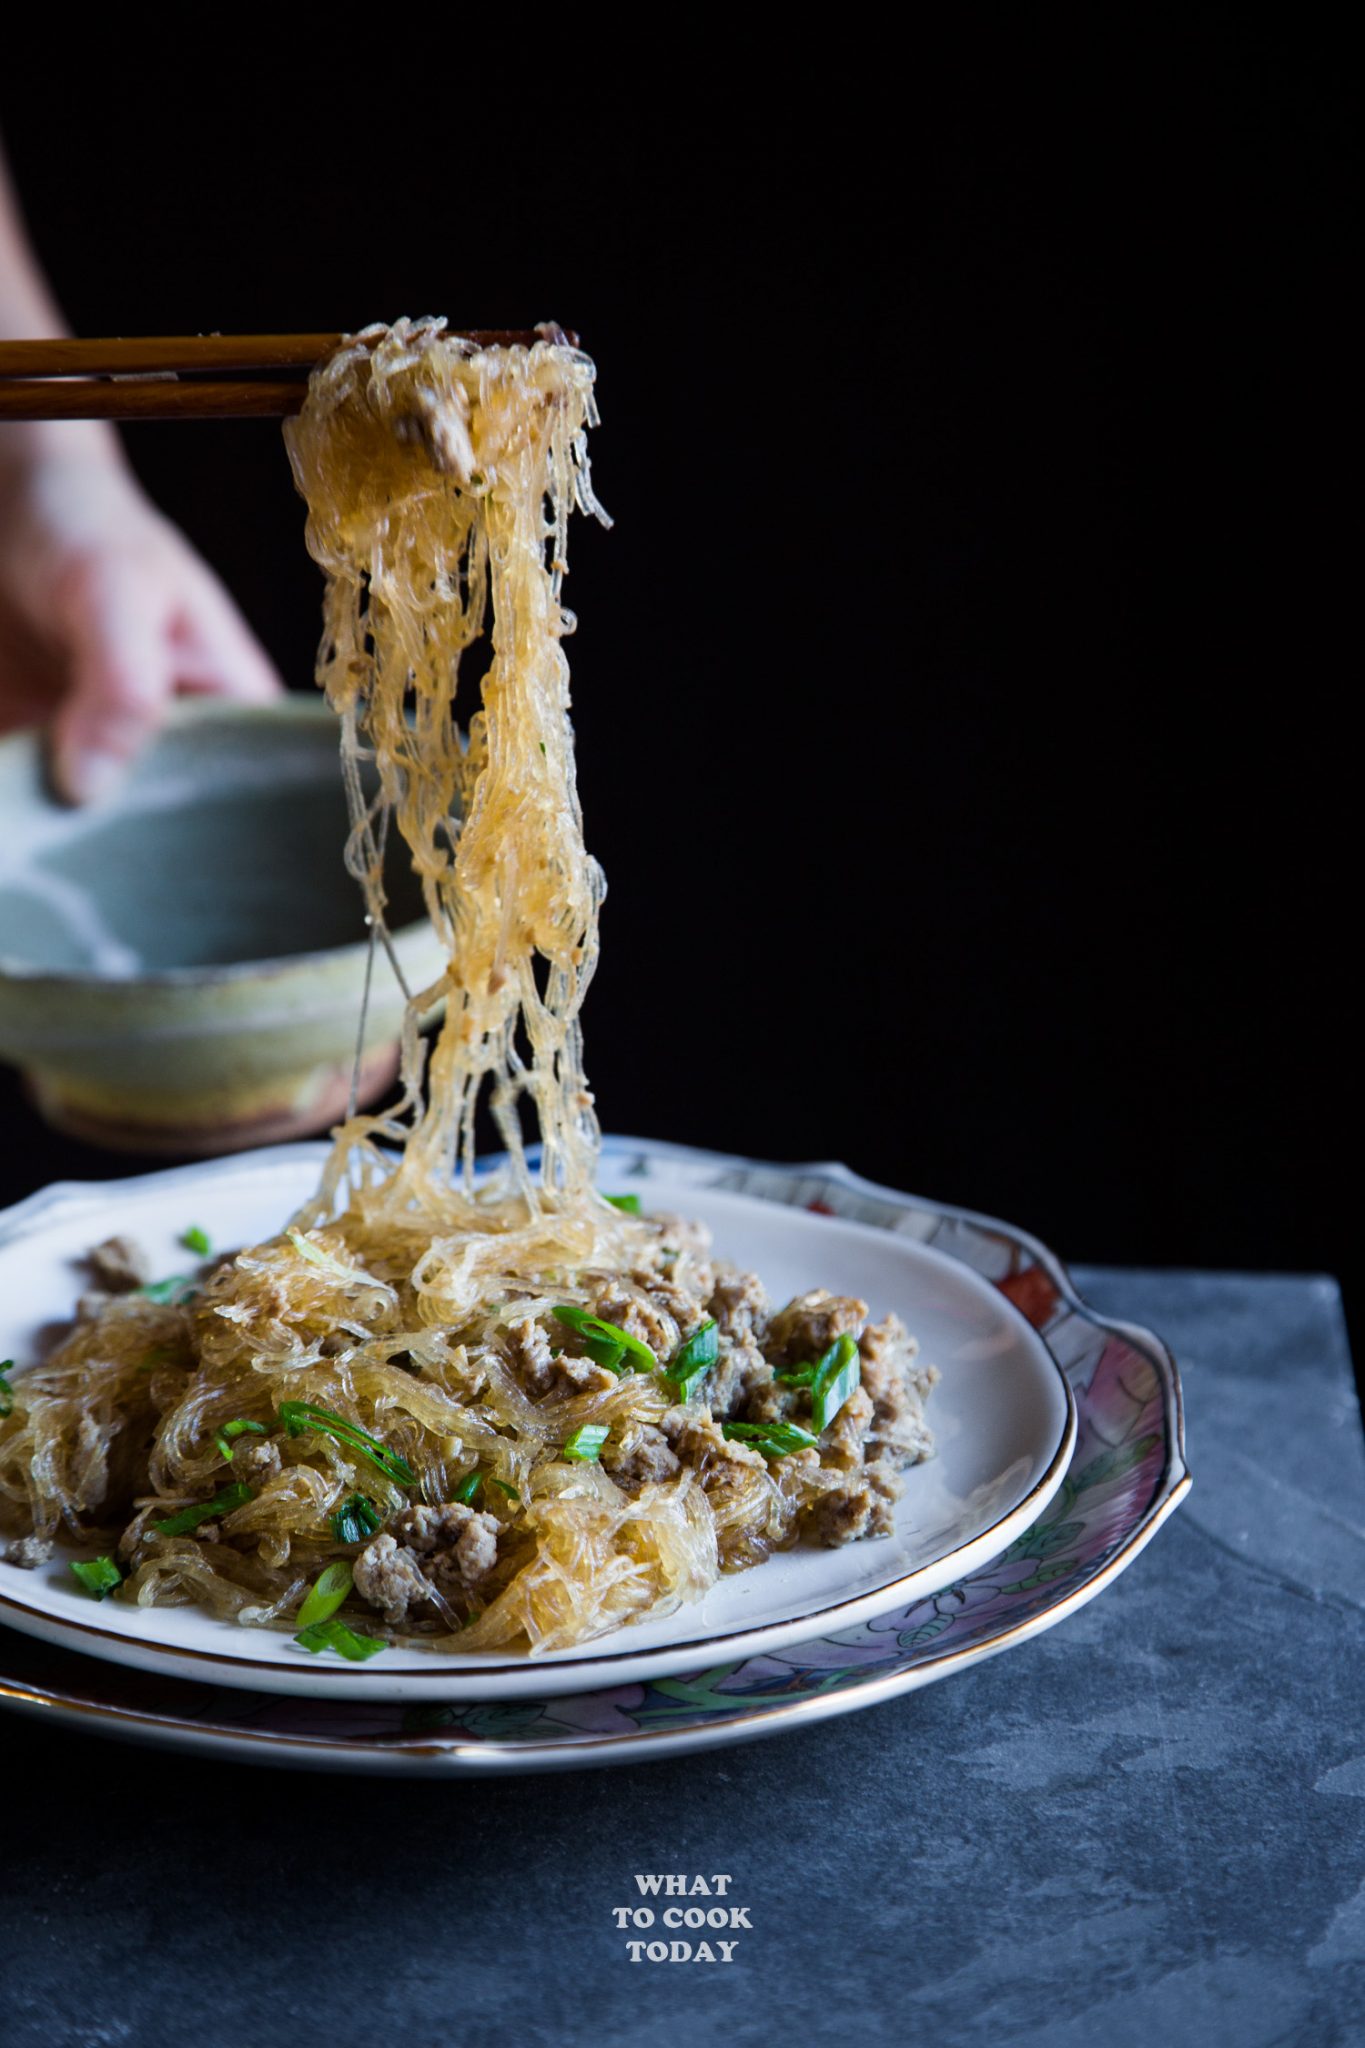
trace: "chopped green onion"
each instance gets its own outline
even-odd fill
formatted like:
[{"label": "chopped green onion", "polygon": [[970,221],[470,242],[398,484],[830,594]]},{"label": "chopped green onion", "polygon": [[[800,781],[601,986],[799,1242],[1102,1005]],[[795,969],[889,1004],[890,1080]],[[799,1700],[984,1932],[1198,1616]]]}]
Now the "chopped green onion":
[{"label": "chopped green onion", "polygon": [[357,1493],[351,1495],[330,1518],[330,1524],[335,1540],[344,1543],[359,1543],[380,1529],[383,1518],[368,1498]]},{"label": "chopped green onion", "polygon": [[373,1288],[381,1288],[386,1285],[359,1267],[348,1265],[312,1243],[291,1227],[285,1234],[299,1254],[343,1282]]},{"label": "chopped green onion", "polygon": [[807,1362],[798,1366],[774,1372],[776,1382],[796,1388],[809,1387],[815,1379],[818,1368],[815,1363]]},{"label": "chopped green onion", "polygon": [[607,1195],[605,1198],[608,1203],[621,1212],[636,1215],[640,1215],[640,1197],[636,1194],[628,1193],[619,1195]]},{"label": "chopped green onion", "polygon": [[561,1455],[566,1459],[579,1462],[597,1462],[601,1448],[609,1434],[609,1425],[586,1424],[576,1428],[563,1445]]},{"label": "chopped green onion", "polygon": [[856,1340],[849,1334],[843,1334],[823,1354],[816,1368],[812,1384],[812,1423],[817,1433],[824,1431],[860,1384],[861,1362]]},{"label": "chopped green onion", "polygon": [[208,1235],[200,1226],[191,1225],[182,1233],[179,1241],[185,1248],[194,1252],[202,1259],[210,1256],[212,1247]]},{"label": "chopped green onion", "polygon": [[482,1473],[476,1468],[463,1479],[450,1496],[454,1502],[471,1505],[480,1488],[495,1487],[507,1497],[513,1500],[521,1500],[518,1491],[508,1483],[491,1474]]},{"label": "chopped green onion", "polygon": [[326,1566],[307,1594],[297,1617],[300,1631],[329,1619],[342,1605],[352,1589],[353,1571],[349,1561],[339,1560]]},{"label": "chopped green onion", "polygon": [[172,1275],[164,1279],[149,1283],[136,1291],[144,1297],[159,1304],[177,1304],[188,1295],[197,1291],[198,1283],[192,1275]]},{"label": "chopped green onion", "polygon": [[679,1349],[670,1363],[661,1369],[661,1375],[676,1387],[683,1400],[689,1400],[718,1358],[719,1340],[717,1323],[712,1319],[701,1324]]},{"label": "chopped green onion", "polygon": [[245,1433],[268,1434],[267,1424],[239,1417],[228,1421],[215,1438],[215,1445],[226,1462],[231,1462],[234,1454],[232,1440]]},{"label": "chopped green onion", "polygon": [[6,1359],[0,1367],[0,1418],[6,1417],[13,1411],[13,1391],[5,1377],[6,1373],[13,1369],[13,1359]]},{"label": "chopped green onion", "polygon": [[297,1633],[293,1640],[303,1648],[314,1654],[330,1649],[351,1662],[363,1662],[383,1651],[388,1646],[384,1641],[355,1632],[337,1619],[328,1619],[310,1625]]},{"label": "chopped green onion", "polygon": [[722,1425],[722,1433],[726,1439],[752,1444],[766,1458],[773,1459],[817,1444],[817,1438],[797,1425],[785,1422],[749,1424],[727,1422]]},{"label": "chopped green onion", "polygon": [[219,1491],[210,1501],[186,1508],[167,1519],[153,1525],[156,1533],[167,1536],[174,1536],[190,1532],[204,1522],[221,1514],[227,1514],[242,1506],[253,1497],[253,1488],[239,1481]]},{"label": "chopped green onion", "polygon": [[334,1411],[307,1403],[285,1401],[279,1405],[279,1418],[290,1436],[297,1436],[311,1429],[332,1438],[344,1447],[360,1453],[397,1485],[410,1486],[416,1483],[415,1475],[407,1460]]},{"label": "chopped green onion", "polygon": [[592,1315],[581,1307],[564,1304],[553,1308],[555,1318],[578,1333],[590,1358],[618,1374],[627,1369],[622,1362],[624,1353],[641,1362],[628,1368],[637,1371],[654,1371],[657,1365],[656,1356],[650,1347],[618,1326]]},{"label": "chopped green onion", "polygon": [[624,1347],[600,1336],[584,1335],[584,1348],[590,1359],[601,1368],[611,1371],[618,1377],[622,1377],[629,1369],[624,1362],[625,1356]]},{"label": "chopped green onion", "polygon": [[113,1558],[106,1555],[87,1562],[73,1562],[70,1567],[73,1575],[88,1594],[93,1598],[102,1599],[121,1583],[124,1574]]}]

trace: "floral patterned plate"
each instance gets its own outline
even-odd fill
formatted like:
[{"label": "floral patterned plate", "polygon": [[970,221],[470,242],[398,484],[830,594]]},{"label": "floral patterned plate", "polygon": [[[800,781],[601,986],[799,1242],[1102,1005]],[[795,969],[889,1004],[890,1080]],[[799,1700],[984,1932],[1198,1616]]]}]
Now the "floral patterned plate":
[{"label": "floral patterned plate", "polygon": [[95,1661],[36,1639],[0,1630],[0,1704],[59,1723],[158,1745],[286,1766],[396,1774],[469,1774],[544,1770],[636,1761],[744,1740],[871,1704],[946,1676],[1037,1635],[1094,1596],[1130,1562],[1188,1490],[1179,1381],[1170,1352],[1150,1333],[1100,1317],[1080,1300],[1060,1263],[1035,1240],[1005,1224],[877,1187],[838,1165],[775,1166],[619,1137],[604,1145],[612,1181],[647,1194],[650,1179],[734,1192],[882,1228],[934,1247],[994,1285],[1044,1338],[1067,1376],[1078,1406],[1079,1432],[1067,1474],[1040,1518],[992,1560],[926,1597],[813,1640],[656,1680],[579,1693],[492,1702],[421,1703],[288,1697],[186,1682]]},{"label": "floral patterned plate", "polygon": [[[446,1706],[591,1691],[685,1674],[702,1662],[737,1661],[845,1628],[945,1588],[1001,1552],[1039,1517],[1062,1481],[1074,1446],[1076,1405],[1061,1367],[1026,1318],[984,1276],[908,1235],[666,1175],[656,1154],[648,1182],[648,1207],[704,1220],[727,1256],[762,1276],[775,1301],[793,1298],[816,1283],[901,1315],[943,1376],[929,1404],[937,1455],[912,1470],[885,1537],[831,1548],[805,1542],[771,1556],[759,1570],[723,1575],[698,1598],[580,1645],[536,1653],[395,1645],[360,1667],[300,1649],[291,1631],[243,1628],[191,1605],[136,1606],[123,1600],[93,1601],[72,1576],[65,1549],[31,1570],[0,1558],[0,1622],[80,1652],[169,1676],[276,1692]],[[0,1355],[19,1360],[16,1392],[50,1322],[68,1315],[79,1262],[115,1218],[166,1274],[184,1263],[180,1240],[188,1215],[221,1248],[271,1235],[315,1191],[325,1146],[285,1145],[110,1183],[54,1185],[0,1217]]]}]

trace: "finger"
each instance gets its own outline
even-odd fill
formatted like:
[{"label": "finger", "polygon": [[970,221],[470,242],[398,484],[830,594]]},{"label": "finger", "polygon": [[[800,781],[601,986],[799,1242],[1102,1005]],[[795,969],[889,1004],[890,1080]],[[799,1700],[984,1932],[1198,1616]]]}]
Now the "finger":
[{"label": "finger", "polygon": [[109,794],[123,776],[131,759],[161,723],[172,689],[172,664],[157,590],[123,563],[115,574],[97,569],[83,573],[67,593],[66,614],[71,660],[71,683],[53,727],[53,776],[61,795],[81,804]]},{"label": "finger", "polygon": [[173,687],[180,690],[221,696],[245,703],[268,703],[284,693],[282,681],[221,583],[202,565],[194,563],[191,589],[176,614],[172,634]]}]

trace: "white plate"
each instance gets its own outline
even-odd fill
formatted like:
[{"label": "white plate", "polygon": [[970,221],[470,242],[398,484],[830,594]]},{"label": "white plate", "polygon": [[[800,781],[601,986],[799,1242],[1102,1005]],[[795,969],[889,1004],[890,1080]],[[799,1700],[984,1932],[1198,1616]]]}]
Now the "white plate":
[{"label": "white plate", "polygon": [[[46,1640],[141,1669],[259,1691],[391,1701],[499,1700],[581,1692],[691,1671],[705,1657],[741,1658],[854,1625],[958,1581],[1004,1550],[1037,1519],[1060,1484],[1076,1437],[1075,1404],[1065,1378],[1042,1339],[986,1279],[909,1236],[667,1176],[666,1167],[650,1174],[648,1204],[702,1217],[713,1226],[718,1252],[758,1271],[777,1301],[817,1284],[867,1299],[876,1318],[895,1308],[943,1374],[928,1406],[939,1455],[909,1473],[893,1536],[831,1551],[802,1546],[719,1583],[702,1599],[659,1621],[631,1626],[582,1649],[514,1659],[502,1653],[440,1654],[396,1649],[360,1668],[312,1658],[282,1633],[244,1630],[188,1607],[135,1610],[113,1600],[95,1605],[73,1585],[67,1552],[33,1573],[0,1562],[0,1619]],[[185,1266],[178,1234],[194,1222],[222,1247],[272,1234],[313,1190],[323,1147],[287,1146],[113,1183],[53,1187],[0,1217],[0,1356],[32,1357],[43,1325],[68,1314],[80,1282],[74,1261],[113,1228],[138,1238],[165,1273]]]}]

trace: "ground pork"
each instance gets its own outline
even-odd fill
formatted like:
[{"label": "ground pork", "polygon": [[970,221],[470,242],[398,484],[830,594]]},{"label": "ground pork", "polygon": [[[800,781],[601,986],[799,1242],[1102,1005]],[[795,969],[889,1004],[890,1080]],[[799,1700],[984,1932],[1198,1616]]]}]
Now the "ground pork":
[{"label": "ground pork", "polygon": [[505,1323],[501,1332],[511,1365],[525,1389],[533,1395],[541,1395],[548,1391],[551,1384],[554,1349],[544,1328],[532,1317],[527,1316]]},{"label": "ground pork", "polygon": [[279,1474],[282,1468],[281,1454],[276,1442],[267,1438],[236,1442],[232,1463],[234,1479],[260,1485]]},{"label": "ground pork", "polygon": [[835,1297],[822,1287],[796,1298],[772,1317],[763,1344],[764,1353],[773,1366],[781,1368],[816,1362],[839,1336],[859,1333],[867,1322],[867,1304],[855,1298]]},{"label": "ground pork", "polygon": [[672,1212],[652,1211],[647,1220],[656,1230],[662,1247],[674,1252],[684,1252],[703,1260],[709,1252],[713,1241],[710,1227],[701,1220],[685,1218]]},{"label": "ground pork", "polygon": [[382,1610],[385,1620],[395,1626],[408,1618],[409,1607],[427,1604],[430,1587],[412,1552],[401,1546],[391,1534],[385,1532],[376,1536],[356,1558],[354,1566],[354,1586],[357,1593],[371,1605]]},{"label": "ground pork", "polygon": [[420,1505],[407,1508],[395,1517],[391,1528],[399,1541],[422,1558],[453,1550],[462,1577],[471,1585],[486,1575],[496,1560],[499,1524],[495,1516],[456,1502],[435,1507]]},{"label": "ground pork", "polygon": [[614,1383],[617,1376],[607,1368],[596,1364],[588,1358],[577,1358],[561,1352],[553,1361],[550,1390],[553,1395],[571,1397],[590,1392],[600,1392]]},{"label": "ground pork", "polygon": [[705,1292],[698,1288],[641,1271],[632,1276],[647,1295],[650,1303],[676,1326],[680,1339],[685,1341],[708,1317]]},{"label": "ground pork", "polygon": [[901,1481],[880,1467],[873,1467],[864,1472],[860,1478],[825,1494],[805,1518],[804,1529],[815,1541],[826,1547],[837,1547],[862,1538],[891,1535],[894,1529],[893,1504],[901,1490]]},{"label": "ground pork", "polygon": [[627,1491],[634,1492],[647,1483],[660,1482],[674,1476],[680,1469],[680,1461],[663,1432],[650,1424],[642,1424],[627,1433],[618,1445],[609,1439],[602,1452],[602,1462],[613,1479]]},{"label": "ground pork", "polygon": [[87,1253],[84,1262],[98,1286],[109,1294],[126,1293],[149,1283],[152,1277],[149,1261],[140,1246],[125,1236],[115,1235],[95,1246]]},{"label": "ground pork", "polygon": [[413,1506],[396,1515],[390,1529],[377,1534],[355,1560],[354,1587],[367,1602],[382,1609],[385,1620],[394,1626],[408,1618],[411,1610],[431,1603],[434,1593],[447,1600],[463,1595],[487,1577],[496,1562],[500,1525],[495,1517],[456,1502],[437,1506]]},{"label": "ground pork", "polygon": [[761,1336],[768,1322],[769,1304],[765,1289],[757,1275],[734,1268],[722,1268],[717,1272],[707,1306],[709,1314],[715,1319],[722,1334],[743,1340]]},{"label": "ground pork", "polygon": [[798,1391],[777,1380],[770,1365],[764,1374],[754,1374],[747,1385],[744,1397],[733,1412],[736,1418],[748,1422],[773,1422],[793,1419],[799,1403]]},{"label": "ground pork", "polygon": [[862,1466],[864,1439],[874,1414],[873,1399],[861,1385],[854,1389],[822,1436],[822,1464],[851,1473]]},{"label": "ground pork", "polygon": [[676,1406],[666,1411],[659,1426],[680,1458],[699,1472],[704,1485],[709,1474],[726,1466],[766,1467],[762,1455],[748,1445],[724,1438],[720,1424],[713,1420],[705,1407]]},{"label": "ground pork", "polygon": [[882,1461],[897,1467],[923,1460],[932,1452],[932,1435],[922,1413],[922,1401],[939,1377],[936,1367],[916,1364],[918,1346],[894,1313],[879,1324],[867,1326],[859,1341],[862,1389],[873,1399],[873,1416],[866,1435],[864,1455],[868,1462]]},{"label": "ground pork", "polygon": [[[618,1275],[584,1275],[588,1313],[612,1323],[649,1347],[657,1359],[665,1361],[671,1358],[682,1339],[668,1296],[674,1293],[664,1282],[652,1281],[650,1294],[639,1288],[627,1292]],[[654,1293],[662,1289],[666,1298],[662,1302],[654,1300]]]},{"label": "ground pork", "polygon": [[864,1457],[868,1464],[885,1463],[895,1468],[922,1462],[933,1453],[933,1435],[912,1394],[909,1405],[898,1413],[875,1416],[864,1441]]},{"label": "ground pork", "polygon": [[511,1365],[523,1387],[534,1399],[549,1395],[560,1397],[601,1390],[613,1383],[615,1375],[588,1359],[571,1356],[554,1343],[545,1329],[531,1317],[522,1317],[503,1326],[502,1335]]},{"label": "ground pork", "polygon": [[716,1419],[729,1420],[749,1412],[748,1405],[760,1390],[772,1385],[772,1371],[754,1341],[748,1337],[733,1338],[723,1335],[719,1339],[719,1357],[702,1384],[702,1396]]},{"label": "ground pork", "polygon": [[48,1562],[53,1554],[55,1545],[52,1539],[33,1534],[12,1540],[6,1549],[5,1558],[7,1562],[22,1569],[34,1569]]}]

